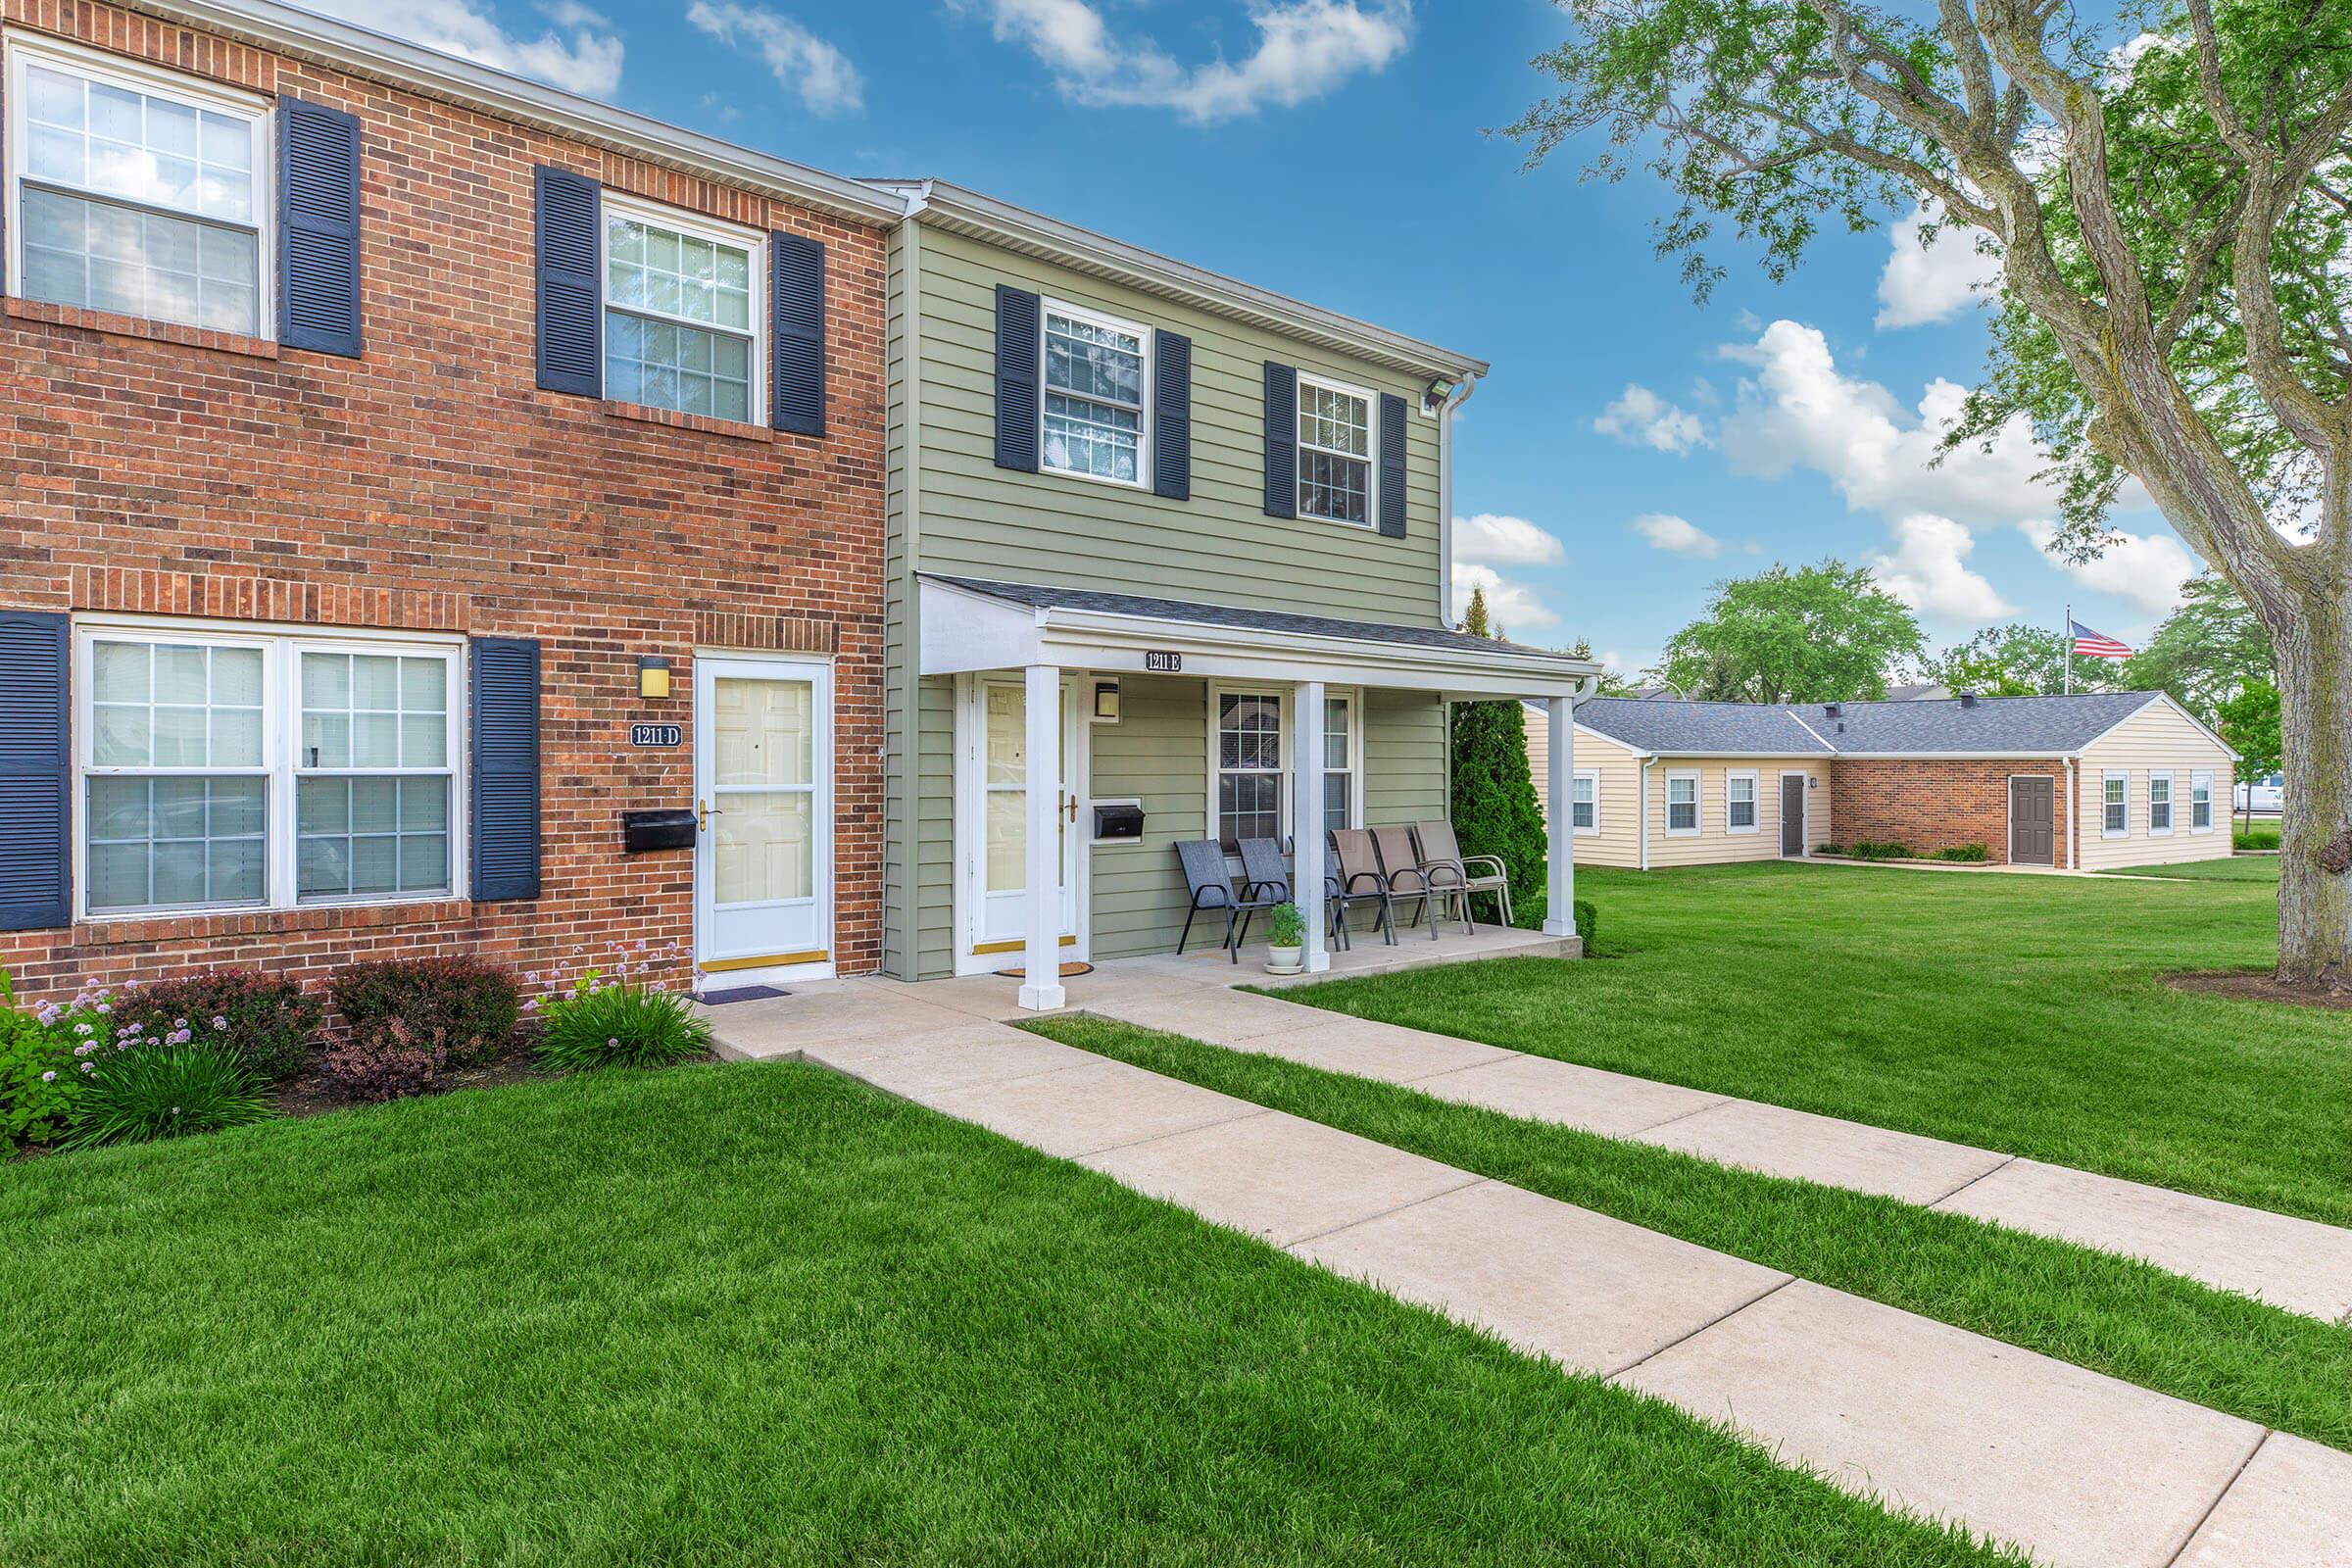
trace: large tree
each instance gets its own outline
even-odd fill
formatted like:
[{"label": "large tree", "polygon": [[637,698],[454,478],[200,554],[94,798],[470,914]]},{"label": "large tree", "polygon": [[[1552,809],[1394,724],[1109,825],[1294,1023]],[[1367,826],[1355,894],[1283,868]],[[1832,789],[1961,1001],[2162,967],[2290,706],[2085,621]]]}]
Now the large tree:
[{"label": "large tree", "polygon": [[2276,660],[2271,638],[2242,599],[2220,577],[2205,573],[2182,584],[2182,602],[2125,667],[2125,681],[2133,689],[2163,689],[2199,716],[2209,720],[2221,704],[2251,684],[2276,682]]},{"label": "large tree", "polygon": [[1643,163],[1682,198],[1660,240],[1701,292],[1720,274],[1705,249],[1721,220],[1760,247],[1768,273],[1786,276],[1823,225],[1865,228],[1926,202],[1942,240],[1997,252],[2002,273],[1990,370],[1954,436],[1966,440],[2030,425],[2064,482],[2063,551],[2094,556],[2111,537],[2105,516],[2129,476],[2193,549],[2241,595],[2273,638],[2278,660],[2286,802],[2280,885],[2280,979],[2332,989],[2352,986],[2352,8],[2345,0],[2176,0],[2077,9],[2058,0],[1923,0],[1899,13],[1849,0],[1562,0],[1578,30],[1539,63],[1563,85],[1517,125],[1539,159],[1569,138],[1596,132],[1592,172],[1610,178]]},{"label": "large tree", "polygon": [[1954,691],[1973,690],[1991,696],[2043,695],[2067,690],[2091,691],[2106,689],[2111,683],[2099,661],[2075,657],[2072,683],[2067,677],[2068,640],[2055,630],[2022,622],[1984,628],[1946,652],[1932,667],[1937,680]]},{"label": "large tree", "polygon": [[1662,662],[1651,673],[1695,700],[1772,703],[1847,701],[1884,697],[1888,673],[1906,669],[1925,657],[1925,639],[1909,609],[1876,584],[1869,570],[1833,560],[1793,569],[1777,564],[1761,575],[1719,583],[1705,614],[1678,631],[1665,646]]}]

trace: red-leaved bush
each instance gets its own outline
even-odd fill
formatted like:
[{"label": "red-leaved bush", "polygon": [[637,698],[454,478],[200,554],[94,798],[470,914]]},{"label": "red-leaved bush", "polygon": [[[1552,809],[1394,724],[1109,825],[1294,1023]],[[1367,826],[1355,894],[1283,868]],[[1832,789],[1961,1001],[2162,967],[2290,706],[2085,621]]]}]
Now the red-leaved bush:
[{"label": "red-leaved bush", "polygon": [[510,1046],[518,1023],[521,997],[513,971],[466,956],[358,962],[335,971],[329,983],[334,1002],[355,1035],[394,1020],[403,1024],[408,1041],[437,1040],[448,1060],[465,1066],[494,1061]]},{"label": "red-leaved bush", "polygon": [[126,986],[112,996],[112,1025],[118,1036],[133,1031],[164,1045],[196,1044],[232,1051],[249,1070],[268,1083],[282,1080],[301,1068],[322,1022],[322,1003],[293,979],[249,970],[221,969],[176,976],[142,986]]},{"label": "red-leaved bush", "polygon": [[322,1054],[318,1075],[325,1089],[339,1098],[375,1103],[428,1092],[450,1059],[440,1033],[424,1034],[398,1017],[380,1017],[353,1026],[345,1039],[329,1047]]}]

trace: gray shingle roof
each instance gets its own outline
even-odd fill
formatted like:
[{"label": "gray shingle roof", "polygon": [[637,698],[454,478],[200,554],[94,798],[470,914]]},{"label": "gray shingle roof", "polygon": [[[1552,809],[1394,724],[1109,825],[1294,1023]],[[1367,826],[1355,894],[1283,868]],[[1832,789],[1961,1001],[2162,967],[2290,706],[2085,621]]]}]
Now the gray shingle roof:
[{"label": "gray shingle roof", "polygon": [[1374,641],[1504,657],[1560,658],[1556,653],[1436,628],[1350,620],[1054,586],[1021,584],[927,573],[928,579],[1035,609],[1060,608],[1249,630]]},{"label": "gray shingle roof", "polygon": [[1786,755],[1903,753],[1968,755],[2074,752],[2156,699],[2159,693],[2139,692],[1984,699],[1967,708],[1957,699],[1844,703],[1833,718],[1822,704],[1778,706],[1714,703],[1657,703],[1621,699],[1595,699],[1578,710],[1579,720],[1588,727],[1641,751],[1665,755]]}]

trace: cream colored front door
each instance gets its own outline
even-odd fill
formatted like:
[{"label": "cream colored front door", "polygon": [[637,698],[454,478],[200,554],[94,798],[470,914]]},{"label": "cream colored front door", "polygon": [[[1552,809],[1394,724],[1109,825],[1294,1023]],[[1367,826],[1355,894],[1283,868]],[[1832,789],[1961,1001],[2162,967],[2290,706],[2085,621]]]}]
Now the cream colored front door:
[{"label": "cream colored front door", "polygon": [[699,828],[695,849],[696,958],[701,974],[756,978],[760,972],[818,973],[831,966],[832,868],[832,712],[830,665],[823,661],[714,654],[695,661],[695,758]]},{"label": "cream colored front door", "polygon": [[[980,972],[1017,964],[1027,929],[1026,799],[1029,773],[1026,739],[1026,696],[1020,676],[973,679],[963,728],[966,741],[957,770],[964,801],[958,849],[965,884],[965,927],[959,946],[958,972]],[[1060,902],[1062,941],[1068,956],[1084,959],[1085,939],[1079,914],[1080,853],[1087,824],[1079,823],[1083,793],[1070,782],[1084,777],[1084,725],[1078,722],[1074,693],[1066,682],[1060,689],[1062,779],[1055,781],[1062,851],[1060,886],[1049,894]]]}]

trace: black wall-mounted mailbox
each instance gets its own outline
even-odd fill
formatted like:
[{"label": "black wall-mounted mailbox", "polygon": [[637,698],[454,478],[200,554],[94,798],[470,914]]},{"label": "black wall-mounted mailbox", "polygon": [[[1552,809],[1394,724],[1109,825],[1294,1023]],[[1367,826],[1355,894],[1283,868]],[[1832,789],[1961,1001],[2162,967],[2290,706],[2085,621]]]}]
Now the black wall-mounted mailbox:
[{"label": "black wall-mounted mailbox", "polygon": [[686,808],[630,809],[621,813],[624,854],[691,848],[695,844],[696,820],[694,811]]},{"label": "black wall-mounted mailbox", "polygon": [[1139,840],[1143,837],[1145,817],[1141,807],[1133,804],[1104,804],[1094,807],[1097,840],[1121,841]]}]

